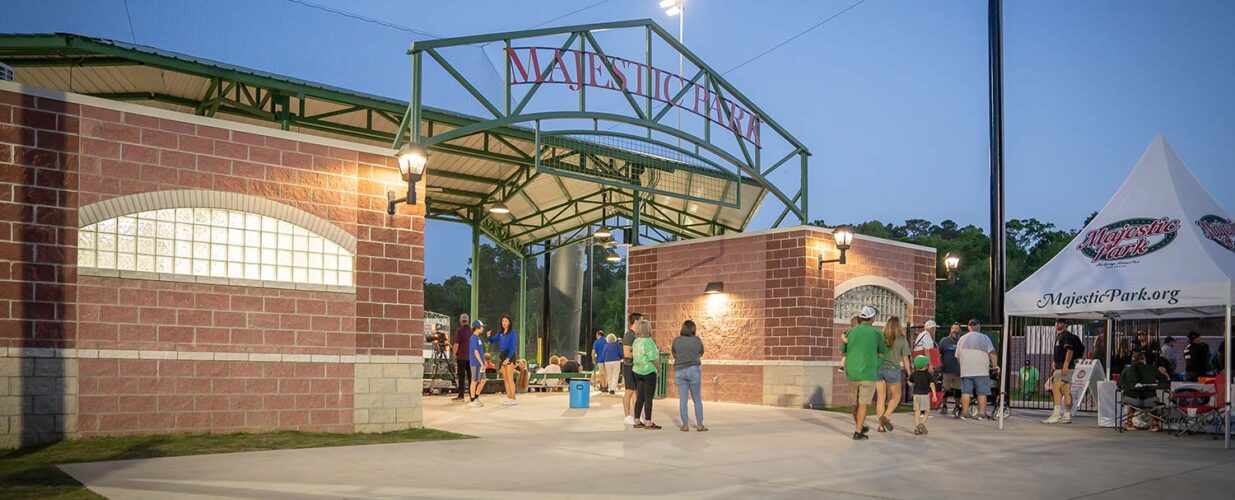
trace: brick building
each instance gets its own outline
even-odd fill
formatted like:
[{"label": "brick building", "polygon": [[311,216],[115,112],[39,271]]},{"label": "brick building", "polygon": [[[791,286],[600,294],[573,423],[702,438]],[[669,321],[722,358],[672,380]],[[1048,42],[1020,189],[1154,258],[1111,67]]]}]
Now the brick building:
[{"label": "brick building", "polygon": [[[837,370],[840,364],[839,338],[860,305],[874,304],[881,310],[876,325],[893,314],[918,326],[934,316],[936,254],[935,249],[856,235],[844,265],[829,263],[818,269],[820,255],[832,258],[838,253],[828,229],[802,226],[727,236],[638,247],[629,252],[629,310],[644,313],[652,321],[657,344],[667,347],[685,319],[695,320],[705,346],[703,391],[706,399],[791,407],[817,407],[850,404],[847,382]],[[711,282],[723,283],[724,294],[704,294],[705,287]]]},{"label": "brick building", "polygon": [[[571,99],[565,112],[522,112],[529,100],[537,110],[562,108],[560,97],[507,87],[501,110],[450,66],[433,78],[457,78],[482,117],[422,105],[422,60],[448,65],[435,48],[475,45],[476,37],[419,41],[413,47],[413,95],[409,103],[120,42],[72,35],[0,35],[0,59],[15,68],[15,82],[0,81],[0,448],[81,436],[158,432],[222,432],[291,429],[338,432],[395,430],[422,423],[425,219],[464,223],[472,228],[472,317],[478,317],[480,237],[521,258],[516,325],[526,325],[527,263],[562,247],[598,241],[597,227],[618,228],[629,248],[631,308],[650,314],[663,338],[686,316],[703,321],[711,395],[726,400],[787,406],[833,404],[832,372],[837,358],[832,317],[861,300],[883,301],[919,322],[933,311],[933,251],[860,237],[847,265],[816,271],[812,260],[832,243],[824,230],[805,227],[741,234],[765,198],[774,197],[800,220],[807,220],[806,186],[773,185],[764,173],[795,163],[805,185],[808,149],[735,91],[727,99],[766,130],[730,145],[667,127],[648,109],[623,118],[610,110],[578,109],[603,98]],[[573,37],[592,29],[636,29],[669,42],[673,38],[649,20],[539,30],[528,37]],[[641,134],[571,130],[579,119],[643,127]],[[393,143],[421,153],[422,176],[400,171]],[[700,303],[703,286],[710,281],[726,281],[725,302]],[[777,143],[780,160],[762,167],[748,149]],[[519,354],[548,339],[548,330],[525,333]],[[712,85],[733,89],[723,76],[702,67]],[[602,242],[615,253],[615,238]]]},{"label": "brick building", "polygon": [[421,322],[423,261],[423,208],[412,206],[387,216],[386,185],[398,180],[392,151],[383,148],[0,82],[0,375],[5,378],[0,400],[0,446],[72,436],[134,432],[300,430],[339,431],[388,430],[420,425],[420,373],[410,367],[421,359]]}]

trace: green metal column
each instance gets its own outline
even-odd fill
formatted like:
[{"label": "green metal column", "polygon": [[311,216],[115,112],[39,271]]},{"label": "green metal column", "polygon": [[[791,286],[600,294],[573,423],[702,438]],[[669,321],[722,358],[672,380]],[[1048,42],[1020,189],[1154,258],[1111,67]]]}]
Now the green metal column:
[{"label": "green metal column", "polygon": [[523,329],[523,333],[524,337],[518,342],[518,359],[526,359],[526,345],[530,332],[526,325],[526,262],[527,258],[521,255],[519,268],[520,272],[519,291],[518,328]]},{"label": "green metal column", "polygon": [[639,234],[641,222],[641,200],[639,191],[633,191],[632,212],[631,241],[627,242],[631,247],[639,245]]},{"label": "green metal column", "polygon": [[809,191],[808,178],[808,155],[804,152],[800,153],[801,163],[801,195],[800,200],[802,213],[800,219],[802,224],[810,224],[808,208],[808,195]]},{"label": "green metal column", "polygon": [[480,232],[477,221],[473,221],[471,226],[472,230],[471,247],[472,252],[470,266],[471,281],[470,294],[470,316],[473,321],[479,319],[479,289],[480,285],[479,268],[479,243]]}]

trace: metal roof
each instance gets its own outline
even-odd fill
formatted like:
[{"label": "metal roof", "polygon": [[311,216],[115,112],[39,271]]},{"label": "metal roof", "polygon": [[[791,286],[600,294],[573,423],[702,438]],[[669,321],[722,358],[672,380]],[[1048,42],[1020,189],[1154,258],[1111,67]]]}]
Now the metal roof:
[{"label": "metal roof", "polygon": [[[16,81],[29,85],[140,104],[154,107],[362,143],[391,147],[408,102],[324,85],[148,47],[70,34],[0,34],[0,61],[16,68]],[[531,245],[571,238],[610,216],[634,217],[634,190],[588,180],[535,171],[535,131],[517,126],[507,126],[434,145],[427,173],[427,217],[474,224],[503,247],[529,256],[536,248]],[[654,230],[643,235],[655,239],[693,238],[742,231],[765,196],[767,190],[744,176],[724,186],[727,193],[737,187],[731,206],[655,192],[640,192],[640,222]],[[428,107],[422,117],[422,128],[441,132],[484,120],[476,117]],[[671,166],[657,175],[690,188],[695,179],[713,177],[706,169],[657,157]],[[601,161],[639,154],[614,146],[580,141],[574,153]],[[500,199],[512,210],[508,215],[487,214],[484,207]],[[572,143],[560,145],[569,151]]]}]

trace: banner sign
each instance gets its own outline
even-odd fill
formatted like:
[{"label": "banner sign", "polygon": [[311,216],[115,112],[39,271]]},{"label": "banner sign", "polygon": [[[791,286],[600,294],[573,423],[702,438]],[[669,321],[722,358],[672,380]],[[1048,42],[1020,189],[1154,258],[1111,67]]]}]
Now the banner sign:
[{"label": "banner sign", "polygon": [[1137,302],[1142,303],[1143,307],[1158,307],[1174,305],[1179,302],[1180,289],[1163,289],[1153,290],[1143,287],[1138,290],[1125,290],[1116,288],[1086,292],[1059,292],[1043,294],[1042,298],[1037,301],[1036,306],[1041,309],[1053,306],[1061,306],[1069,310],[1074,306],[1103,304],[1125,302]]},{"label": "banner sign", "polygon": [[1105,378],[1104,372],[1101,362],[1096,359],[1085,359],[1077,362],[1077,363],[1071,374],[1071,383],[1070,388],[1072,396],[1072,403],[1071,413],[1074,417],[1081,404],[1081,402],[1086,395],[1094,390],[1090,386],[1096,386],[1096,382]]},{"label": "banner sign", "polygon": [[1174,241],[1181,223],[1178,219],[1163,217],[1158,219],[1136,218],[1117,221],[1100,228],[1088,231],[1076,249],[1092,259],[1093,263],[1105,267],[1111,267],[1103,264],[1137,258],[1164,248]]},{"label": "banner sign", "polygon": [[1201,229],[1204,236],[1230,251],[1235,252],[1235,223],[1220,216],[1212,214],[1207,214],[1195,222]]},{"label": "banner sign", "polygon": [[[552,83],[565,84],[572,90],[578,90],[583,86],[629,92],[637,96],[652,99],[688,111],[736,133],[759,148],[761,120],[759,115],[728,99],[722,98],[700,83],[693,83],[679,75],[636,61],[586,51],[531,46],[506,48],[506,55],[511,67],[511,85]],[[686,94],[676,103],[671,102],[681,88],[688,88]],[[606,59],[613,68],[612,76],[606,66]],[[650,89],[647,81],[651,76]]]}]

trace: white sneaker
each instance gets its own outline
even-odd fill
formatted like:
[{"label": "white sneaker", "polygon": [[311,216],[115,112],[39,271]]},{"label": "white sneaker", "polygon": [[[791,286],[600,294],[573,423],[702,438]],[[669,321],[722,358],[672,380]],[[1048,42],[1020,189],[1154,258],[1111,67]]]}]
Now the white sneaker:
[{"label": "white sneaker", "polygon": [[1056,413],[1052,413],[1048,418],[1042,421],[1045,424],[1052,424],[1059,423],[1062,418],[1060,414]]},{"label": "white sneaker", "polygon": [[504,398],[501,402],[501,404],[509,406],[513,405],[517,405],[519,404],[517,400],[508,398]]},{"label": "white sneaker", "polygon": [[628,426],[633,426],[635,422],[633,415],[629,415],[631,416],[626,416],[623,421],[624,424]]},{"label": "white sneaker", "polygon": [[477,400],[470,401],[468,405],[470,407],[483,407],[483,403],[481,402],[477,399]]},{"label": "white sneaker", "polygon": [[1071,424],[1072,420],[1071,416],[1069,411],[1069,413],[1064,413],[1060,418],[1058,422],[1064,424]]}]

